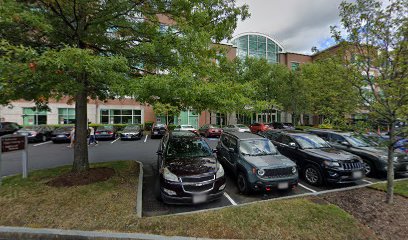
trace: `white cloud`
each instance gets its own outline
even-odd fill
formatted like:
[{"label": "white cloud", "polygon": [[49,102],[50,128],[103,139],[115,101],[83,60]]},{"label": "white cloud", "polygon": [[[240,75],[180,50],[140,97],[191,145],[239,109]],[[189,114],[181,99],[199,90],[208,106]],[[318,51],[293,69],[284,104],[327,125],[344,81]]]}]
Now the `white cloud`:
[{"label": "white cloud", "polygon": [[239,22],[235,34],[252,31],[253,32],[259,32],[267,34],[282,43],[286,51],[304,53],[311,53],[311,48],[316,45],[320,50],[328,46],[325,46],[329,37],[331,36],[329,26],[339,24],[339,12],[338,7],[342,0],[237,0],[238,5],[248,4],[251,17],[243,22]]}]

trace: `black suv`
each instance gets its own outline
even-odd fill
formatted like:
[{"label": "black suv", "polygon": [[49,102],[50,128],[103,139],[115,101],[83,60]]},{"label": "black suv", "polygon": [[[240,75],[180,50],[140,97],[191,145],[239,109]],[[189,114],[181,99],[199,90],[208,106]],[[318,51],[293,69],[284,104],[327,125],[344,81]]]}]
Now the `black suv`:
[{"label": "black suv", "polygon": [[272,140],[282,154],[295,161],[300,169],[304,178],[309,184],[316,185],[321,185],[325,183],[345,183],[354,182],[363,178],[364,176],[364,165],[360,157],[344,151],[333,148],[324,140],[315,135],[311,134],[296,132],[279,132]]},{"label": "black suv", "polygon": [[11,122],[1,122],[0,125],[0,136],[1,136],[14,133],[15,132],[21,128],[17,123]]},{"label": "black suv", "polygon": [[[381,173],[386,173],[387,167],[388,151],[386,147],[381,147],[377,146],[371,142],[366,141],[363,137],[356,134],[350,132],[346,132],[323,130],[312,130],[311,133],[315,134],[329,142],[333,147],[352,153],[361,157],[365,165],[366,175],[375,175]],[[408,155],[403,153],[395,152],[394,155],[394,169],[396,174],[408,174]]]},{"label": "black suv", "polygon": [[284,189],[290,189],[294,187],[298,184],[298,174],[296,164],[292,161],[278,152],[273,144],[267,139],[255,134],[243,132],[232,132],[228,133],[223,133],[217,147],[217,157],[223,165],[234,173],[237,178],[237,184],[240,192],[246,194],[254,190],[265,191],[269,191],[273,188]]},{"label": "black suv", "polygon": [[196,204],[210,201],[218,199],[222,197],[226,184],[226,179],[224,175],[224,170],[222,166],[213,155],[213,151],[204,139],[195,133],[187,131],[173,131],[167,133],[162,139],[158,151],[158,171],[159,177],[156,188],[157,196],[166,203],[179,204]]}]

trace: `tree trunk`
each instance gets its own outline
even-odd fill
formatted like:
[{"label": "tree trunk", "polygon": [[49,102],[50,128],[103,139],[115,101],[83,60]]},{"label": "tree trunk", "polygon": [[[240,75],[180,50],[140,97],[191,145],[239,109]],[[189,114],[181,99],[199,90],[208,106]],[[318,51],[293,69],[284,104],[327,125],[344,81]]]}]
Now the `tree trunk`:
[{"label": "tree trunk", "polygon": [[394,168],[393,164],[394,152],[394,145],[395,139],[394,133],[395,129],[394,126],[394,122],[392,122],[389,133],[390,141],[388,144],[388,157],[387,176],[387,188],[386,199],[386,203],[391,204],[393,203],[394,183]]},{"label": "tree trunk", "polygon": [[78,92],[78,93],[75,97],[75,103],[76,101],[75,110],[75,115],[76,119],[75,126],[75,133],[74,156],[74,160],[73,164],[72,171],[76,173],[85,171],[89,169],[87,136],[88,134],[87,123],[88,119],[87,118],[87,92],[85,86],[83,87],[85,88]]}]

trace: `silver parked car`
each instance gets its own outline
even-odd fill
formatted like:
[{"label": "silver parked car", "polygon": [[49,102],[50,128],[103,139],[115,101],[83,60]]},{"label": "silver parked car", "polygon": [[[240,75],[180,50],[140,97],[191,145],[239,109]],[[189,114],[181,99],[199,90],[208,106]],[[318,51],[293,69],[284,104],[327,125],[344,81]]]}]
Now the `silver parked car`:
[{"label": "silver parked car", "polygon": [[223,131],[232,132],[250,132],[249,126],[248,128],[246,125],[240,124],[230,124],[232,125],[228,125],[223,128]]}]

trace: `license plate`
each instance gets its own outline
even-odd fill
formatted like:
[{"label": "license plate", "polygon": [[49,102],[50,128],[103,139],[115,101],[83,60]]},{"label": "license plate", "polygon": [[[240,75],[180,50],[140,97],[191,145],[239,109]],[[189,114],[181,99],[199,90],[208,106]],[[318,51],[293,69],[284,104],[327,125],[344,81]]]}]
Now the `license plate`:
[{"label": "license plate", "polygon": [[19,133],[21,134],[19,135],[28,136],[28,133],[22,132],[23,133]]},{"label": "license plate", "polygon": [[101,132],[101,134],[106,134],[108,132]]},{"label": "license plate", "polygon": [[67,136],[65,135],[58,135],[57,137],[63,138]]},{"label": "license plate", "polygon": [[207,199],[207,195],[193,195],[193,203],[202,203],[206,201]]},{"label": "license plate", "polygon": [[157,130],[156,132],[155,130],[154,134],[158,134]]},{"label": "license plate", "polygon": [[361,178],[363,175],[364,174],[360,171],[356,171],[352,173],[352,177],[355,178]]},{"label": "license plate", "polygon": [[280,182],[282,183],[278,183],[278,189],[287,189],[289,186],[288,182]]}]

